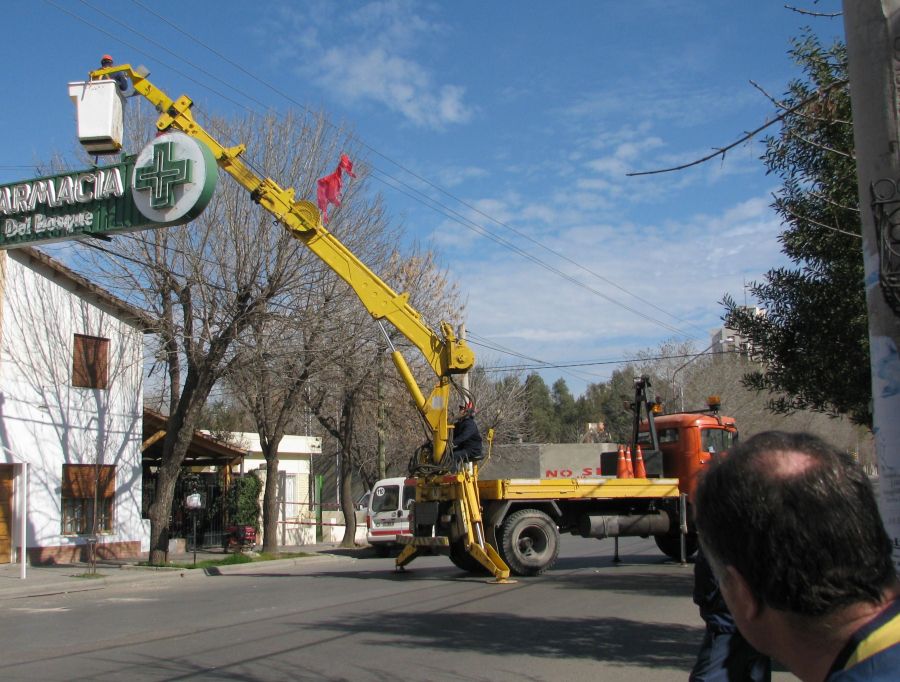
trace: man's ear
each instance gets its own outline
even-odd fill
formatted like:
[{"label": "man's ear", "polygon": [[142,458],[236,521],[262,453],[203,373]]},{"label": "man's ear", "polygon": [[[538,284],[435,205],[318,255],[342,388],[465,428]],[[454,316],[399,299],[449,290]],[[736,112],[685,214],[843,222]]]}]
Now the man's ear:
[{"label": "man's ear", "polygon": [[744,578],[733,566],[729,565],[724,567],[725,575],[720,587],[732,614],[746,622],[755,620],[760,614],[762,610],[762,604],[753,592]]}]

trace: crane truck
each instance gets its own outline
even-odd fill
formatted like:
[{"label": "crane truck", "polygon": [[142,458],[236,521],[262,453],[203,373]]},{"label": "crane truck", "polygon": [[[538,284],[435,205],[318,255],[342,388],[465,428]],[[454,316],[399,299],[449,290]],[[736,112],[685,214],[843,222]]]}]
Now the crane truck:
[{"label": "crane truck", "polygon": [[[398,539],[405,545],[395,562],[400,571],[421,553],[447,553],[456,565],[470,571],[488,574],[497,582],[509,582],[511,564],[518,575],[535,575],[547,569],[557,559],[559,527],[589,536],[650,535],[678,537],[679,530],[686,531],[684,507],[678,512],[679,483],[677,479],[627,479],[607,478],[597,481],[478,481],[478,466],[454,464],[449,407],[453,390],[465,395],[454,379],[474,366],[474,352],[446,321],[435,332],[409,303],[407,294],[394,291],[325,227],[316,204],[296,197],[293,188],[283,188],[272,178],[260,176],[242,159],[246,145],[225,146],[202,127],[192,114],[192,100],[183,95],[174,100],[150,81],[146,68],[123,64],[90,71],[86,86],[82,98],[115,87],[114,75],[125,75],[135,95],[143,96],[158,110],[157,134],[183,134],[202,144],[213,156],[217,165],[249,193],[249,197],[273,216],[294,238],[298,239],[349,285],[371,316],[377,321],[388,320],[421,354],[435,376],[434,385],[426,395],[419,386],[403,355],[389,342],[392,361],[428,430],[429,443],[414,456],[409,475],[417,480],[416,497],[411,513],[411,534]],[[95,128],[83,116],[108,120],[122,115],[121,101],[105,92],[96,106],[77,107],[79,131]],[[85,148],[96,153],[108,143],[92,135],[80,136]],[[121,136],[121,122],[110,125]],[[106,152],[121,145],[114,141]]]},{"label": "crane truck", "polygon": [[[579,460],[546,472],[553,477],[516,477],[506,465],[503,477],[480,478],[477,483],[488,543],[495,548],[514,575],[535,576],[549,569],[557,559],[561,533],[598,538],[633,536],[653,536],[658,547],[669,557],[683,562],[696,551],[697,541],[690,518],[690,507],[699,474],[712,457],[734,445],[738,436],[734,419],[719,414],[718,398],[709,398],[707,410],[661,415],[661,401],[649,398],[650,378],[643,376],[634,379],[633,426],[630,449],[641,446],[647,478],[618,478],[618,453],[615,447],[606,451],[578,446]],[[390,503],[382,499],[371,505],[367,516],[368,536],[378,552],[386,557],[389,543],[403,546],[425,535],[424,547],[438,544],[420,529],[419,517],[422,500],[428,500],[434,484],[419,481],[415,504],[411,511],[405,502],[416,479],[398,478],[378,481],[373,489],[398,490]],[[472,573],[484,572],[453,540],[452,528],[446,528],[450,559],[456,566]],[[581,472],[582,477],[558,477],[559,469]],[[591,464],[586,467],[585,450],[590,451]],[[529,461],[528,474],[535,471],[534,463]]]}]

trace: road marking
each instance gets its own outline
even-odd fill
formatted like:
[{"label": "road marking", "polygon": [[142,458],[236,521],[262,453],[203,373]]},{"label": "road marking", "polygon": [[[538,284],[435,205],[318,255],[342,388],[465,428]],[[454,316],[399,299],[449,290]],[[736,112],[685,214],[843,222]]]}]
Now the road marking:
[{"label": "road marking", "polygon": [[20,608],[12,608],[9,610],[20,612],[33,614],[44,613],[53,613],[66,612],[71,609],[63,607],[47,608],[32,608],[22,607]]}]

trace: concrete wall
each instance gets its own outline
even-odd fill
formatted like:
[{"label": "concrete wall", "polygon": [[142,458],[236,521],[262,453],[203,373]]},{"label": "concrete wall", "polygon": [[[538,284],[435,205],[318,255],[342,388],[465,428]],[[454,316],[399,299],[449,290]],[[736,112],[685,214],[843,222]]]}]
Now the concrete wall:
[{"label": "concrete wall", "polygon": [[[323,512],[323,536],[322,541],[327,543],[338,542],[342,541],[345,531],[344,515],[340,512]],[[366,544],[366,527],[365,512],[356,512],[356,529],[355,542],[358,544]]]},{"label": "concrete wall", "polygon": [[567,444],[546,444],[524,443],[522,444],[493,445],[491,458],[479,469],[479,478],[484,479],[497,479],[520,478],[530,479],[555,478],[597,478],[603,476],[615,476],[617,445],[609,443]]}]

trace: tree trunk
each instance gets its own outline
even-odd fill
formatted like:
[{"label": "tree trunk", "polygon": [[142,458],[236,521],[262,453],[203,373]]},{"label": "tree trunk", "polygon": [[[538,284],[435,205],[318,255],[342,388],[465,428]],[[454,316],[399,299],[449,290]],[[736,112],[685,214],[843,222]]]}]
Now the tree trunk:
[{"label": "tree trunk", "polygon": [[352,495],[353,468],[352,463],[352,450],[354,430],[355,402],[355,394],[348,390],[344,395],[343,407],[341,417],[341,446],[342,452],[340,468],[341,472],[341,484],[340,489],[341,507],[345,521],[345,531],[340,546],[350,548],[355,547],[356,523],[354,501]]},{"label": "tree trunk", "polygon": [[279,475],[279,460],[277,456],[278,448],[277,444],[268,443],[265,448],[266,472],[263,513],[263,551],[269,553],[278,553],[278,529],[279,507],[278,483]]},{"label": "tree trunk", "polygon": [[344,449],[341,459],[341,484],[340,488],[341,498],[341,507],[345,521],[345,533],[339,546],[351,548],[356,546],[355,538],[356,532],[356,520],[354,502],[352,494],[352,456]]},{"label": "tree trunk", "polygon": [[157,477],[155,498],[149,509],[150,525],[150,548],[149,561],[151,565],[158,566],[165,565],[168,559],[169,527],[170,516],[173,503],[175,484],[179,475],[181,461],[167,461],[158,471]]},{"label": "tree trunk", "polygon": [[150,523],[150,547],[149,560],[151,565],[159,566],[167,563],[171,512],[174,499],[175,486],[192,439],[201,404],[210,390],[204,386],[205,391],[196,391],[188,385],[182,396],[182,400],[188,394],[194,401],[184,413],[176,412],[169,417],[168,430],[163,447],[162,463],[158,471],[155,498],[149,509]]}]

